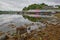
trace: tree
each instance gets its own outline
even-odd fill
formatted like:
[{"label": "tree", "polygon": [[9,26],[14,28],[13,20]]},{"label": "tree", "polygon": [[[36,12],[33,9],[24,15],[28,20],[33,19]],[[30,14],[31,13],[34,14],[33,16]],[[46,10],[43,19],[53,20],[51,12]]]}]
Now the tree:
[{"label": "tree", "polygon": [[24,7],[23,10],[28,10],[27,7]]},{"label": "tree", "polygon": [[43,3],[39,5],[43,6],[49,6],[47,4]]},{"label": "tree", "polygon": [[43,3],[41,4],[32,4],[27,7],[24,7],[23,10],[25,11],[26,10],[37,9],[43,9],[44,6],[49,6],[47,4]]},{"label": "tree", "polygon": [[58,6],[59,7],[60,9],[60,6]]}]

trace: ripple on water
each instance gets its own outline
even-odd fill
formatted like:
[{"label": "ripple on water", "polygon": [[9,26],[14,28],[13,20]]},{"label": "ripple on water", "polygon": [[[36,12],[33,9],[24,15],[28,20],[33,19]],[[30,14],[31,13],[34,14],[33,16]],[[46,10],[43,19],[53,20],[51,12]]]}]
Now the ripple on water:
[{"label": "ripple on water", "polygon": [[29,20],[25,19],[24,19],[22,15],[17,15],[13,14],[15,15],[4,14],[2,15],[0,15],[0,31],[7,32],[8,31],[15,30],[13,28],[9,28],[8,25],[9,24],[13,23],[14,24],[18,27],[19,26],[26,23],[31,22]]}]

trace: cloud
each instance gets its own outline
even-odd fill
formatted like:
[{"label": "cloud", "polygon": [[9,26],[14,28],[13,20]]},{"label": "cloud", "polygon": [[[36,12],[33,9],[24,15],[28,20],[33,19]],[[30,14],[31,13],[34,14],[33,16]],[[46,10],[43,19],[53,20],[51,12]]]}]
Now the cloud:
[{"label": "cloud", "polygon": [[22,10],[24,7],[34,3],[39,3],[44,2],[40,0],[36,1],[38,0],[0,0],[0,10]]},{"label": "cloud", "polygon": [[0,0],[0,10],[5,10],[10,11],[10,10],[14,11],[18,11],[19,9],[19,11],[23,9],[24,7],[30,5],[31,4],[38,3],[36,4],[40,3],[38,4],[43,3],[45,3],[51,5],[60,4],[60,0]]},{"label": "cloud", "polygon": [[51,4],[54,5],[60,5],[60,0],[46,0],[48,4],[49,2],[50,6]]},{"label": "cloud", "polygon": [[5,2],[0,1],[0,10],[1,10],[5,11],[3,10],[9,11],[7,10],[11,11],[9,10],[15,10],[13,11],[18,10],[20,10],[18,8],[12,5]]},{"label": "cloud", "polygon": [[[50,2],[59,3],[60,4],[60,0],[49,0]],[[48,1],[48,0],[47,0]]]}]

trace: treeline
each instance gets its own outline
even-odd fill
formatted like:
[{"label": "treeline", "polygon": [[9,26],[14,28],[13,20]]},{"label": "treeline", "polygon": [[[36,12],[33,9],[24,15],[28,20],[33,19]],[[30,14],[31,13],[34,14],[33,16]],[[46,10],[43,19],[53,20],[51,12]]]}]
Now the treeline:
[{"label": "treeline", "polygon": [[[32,4],[27,7],[25,7],[24,6],[23,11],[34,9],[44,9],[45,6],[49,6],[47,4],[43,3],[41,4]],[[60,6],[58,6],[58,9],[60,9]]]},{"label": "treeline", "polygon": [[0,14],[15,14],[19,12],[16,11],[0,11]]}]

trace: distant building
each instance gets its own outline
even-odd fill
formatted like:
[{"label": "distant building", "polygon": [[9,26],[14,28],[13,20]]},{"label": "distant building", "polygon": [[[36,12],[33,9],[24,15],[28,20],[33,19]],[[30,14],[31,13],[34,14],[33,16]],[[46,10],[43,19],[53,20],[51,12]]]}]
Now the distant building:
[{"label": "distant building", "polygon": [[55,5],[54,8],[59,8],[60,5]]},{"label": "distant building", "polygon": [[31,14],[42,15],[50,15],[57,12],[53,11],[54,10],[29,10],[25,12],[27,13],[25,14]]},{"label": "distant building", "polygon": [[[49,15],[57,13],[60,13],[60,9],[40,9],[42,10],[38,9],[39,10],[36,9],[34,10],[22,11],[21,11],[16,14],[22,14],[22,15],[26,14],[30,14],[31,16],[31,14],[40,15]],[[51,8],[53,8],[52,6]],[[50,8],[50,7],[49,6],[49,8]]]},{"label": "distant building", "polygon": [[53,9],[55,7],[51,6],[46,6],[42,9]]}]

